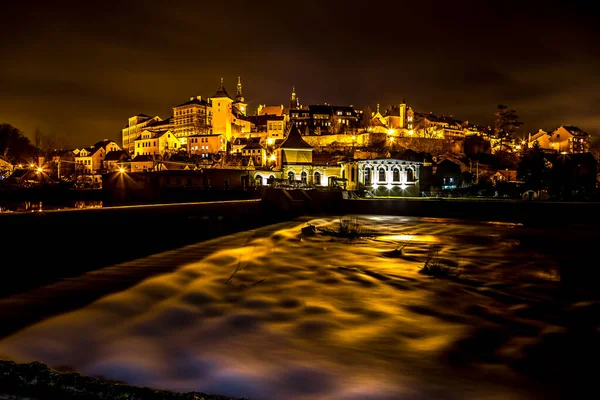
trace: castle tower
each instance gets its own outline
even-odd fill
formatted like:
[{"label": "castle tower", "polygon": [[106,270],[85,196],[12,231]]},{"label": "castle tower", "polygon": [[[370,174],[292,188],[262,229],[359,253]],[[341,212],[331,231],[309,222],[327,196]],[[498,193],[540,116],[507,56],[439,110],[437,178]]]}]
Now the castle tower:
[{"label": "castle tower", "polygon": [[235,100],[233,103],[233,107],[235,107],[239,112],[240,113],[245,116],[246,115],[247,107],[247,103],[244,102],[244,98],[242,92],[242,88],[241,79],[238,75],[237,91]]},{"label": "castle tower", "polygon": [[231,126],[233,122],[234,116],[232,112],[232,106],[233,100],[229,95],[226,90],[223,83],[223,78],[221,78],[221,83],[215,94],[211,97],[212,109],[212,130],[213,134],[223,134],[229,142],[232,140],[232,128]]},{"label": "castle tower", "polygon": [[291,109],[295,109],[299,108],[299,100],[297,96],[295,91],[295,87],[293,85],[292,92],[290,102],[290,107]]},{"label": "castle tower", "polygon": [[406,105],[403,99],[402,102],[399,106],[399,128],[405,128],[406,124]]}]

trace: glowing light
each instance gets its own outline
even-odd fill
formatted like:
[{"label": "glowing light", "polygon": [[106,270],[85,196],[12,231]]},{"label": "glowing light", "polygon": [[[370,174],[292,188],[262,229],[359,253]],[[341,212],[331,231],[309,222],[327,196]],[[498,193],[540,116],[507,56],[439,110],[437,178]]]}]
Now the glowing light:
[{"label": "glowing light", "polygon": [[30,168],[34,168],[36,166],[34,164],[30,164]]},{"label": "glowing light", "polygon": [[389,141],[392,142],[394,142],[394,137],[389,137]]},{"label": "glowing light", "polygon": [[39,173],[43,172],[43,170],[40,166],[39,168],[38,166],[37,171]]},{"label": "glowing light", "polygon": [[276,161],[276,156],[277,155],[273,154],[269,157],[269,160],[273,162]]},{"label": "glowing light", "polygon": [[387,134],[389,135],[393,135],[394,133],[394,129],[388,129]]},{"label": "glowing light", "polygon": [[18,168],[22,168],[22,164],[18,164],[17,166]]},{"label": "glowing light", "polygon": [[276,139],[271,138],[267,138],[267,143],[269,146],[273,144],[275,140]]},{"label": "glowing light", "polygon": [[405,183],[402,183],[400,186],[402,190],[405,190],[407,186]]},{"label": "glowing light", "polygon": [[119,172],[122,173],[126,172],[125,171],[125,169],[121,167],[120,169],[119,167]]},{"label": "glowing light", "polygon": [[411,128],[409,131],[410,136],[411,134],[412,136],[414,132]]},{"label": "glowing light", "polygon": [[394,187],[393,186],[392,184],[388,184],[386,185],[387,189],[391,189],[390,190]]}]

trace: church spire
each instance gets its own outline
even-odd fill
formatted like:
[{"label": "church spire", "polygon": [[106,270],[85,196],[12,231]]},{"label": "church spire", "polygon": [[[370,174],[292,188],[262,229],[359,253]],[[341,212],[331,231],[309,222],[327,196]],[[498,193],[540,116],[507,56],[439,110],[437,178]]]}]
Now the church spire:
[{"label": "church spire", "polygon": [[238,75],[237,86],[237,91],[235,99],[233,103],[234,109],[235,107],[238,111],[238,112],[245,116],[246,115],[246,111],[247,105],[244,100],[245,100],[243,96],[242,89],[241,79]]},{"label": "church spire", "polygon": [[290,102],[290,107],[291,109],[295,109],[299,107],[299,101],[295,91],[295,86],[292,87],[292,92]]},{"label": "church spire", "polygon": [[240,97],[242,96],[242,88],[241,79],[238,75],[237,92],[237,96]]}]

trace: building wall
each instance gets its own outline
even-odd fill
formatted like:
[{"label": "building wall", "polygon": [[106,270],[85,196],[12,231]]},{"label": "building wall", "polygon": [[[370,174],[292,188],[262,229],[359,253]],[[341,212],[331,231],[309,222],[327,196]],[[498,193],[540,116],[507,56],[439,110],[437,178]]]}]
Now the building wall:
[{"label": "building wall", "polygon": [[219,98],[212,98],[212,130],[213,134],[220,134],[224,135],[227,141],[232,141],[232,125],[234,117],[232,113],[232,100],[225,97],[221,97]]},{"label": "building wall", "polygon": [[[192,103],[176,107],[173,108],[173,121],[174,133],[177,138],[179,138],[181,145],[185,145],[188,136],[199,134],[210,134],[212,127],[212,110],[210,106]],[[198,96],[197,100],[201,100],[201,96]],[[190,101],[195,100],[192,97]]]},{"label": "building wall", "polygon": [[113,151],[117,151],[121,150],[121,149],[118,144],[114,142],[111,142],[106,145],[106,153]]},{"label": "building wall", "polygon": [[122,149],[127,151],[132,154],[134,150],[134,142],[147,125],[153,122],[162,120],[160,117],[156,117],[145,119],[142,117],[137,116],[129,118],[129,122],[127,127],[122,130]]},{"label": "building wall", "polygon": [[[392,159],[381,159],[377,160],[370,160],[358,161],[357,189],[372,189],[376,190],[376,194],[383,195],[418,195],[419,191],[420,174],[420,170],[423,163]],[[383,170],[382,175],[379,170]]]},{"label": "building wall", "polygon": [[330,178],[342,178],[343,173],[339,166],[324,166],[302,165],[286,165],[283,169],[275,170],[257,170],[252,172],[251,177],[252,179],[251,184],[257,186],[261,185],[266,187],[271,178],[288,180],[290,172],[293,173],[294,181],[298,182],[302,182],[303,173],[306,174],[306,185],[311,186],[316,186],[327,187],[330,182]]},{"label": "building wall", "polygon": [[304,150],[286,149],[282,149],[282,165],[289,164],[312,164],[312,150]]},{"label": "building wall", "polygon": [[173,133],[167,132],[162,135],[158,138],[159,142],[160,150],[164,153],[170,153],[178,151],[181,146],[180,141]]},{"label": "building wall", "polygon": [[92,154],[90,154],[86,151],[79,154],[86,154],[84,155],[80,155],[75,157],[75,163],[78,165],[83,165],[83,167],[79,167],[83,173],[89,173],[103,169],[102,168],[104,159],[106,154],[104,148],[100,148]]},{"label": "building wall", "polygon": [[368,145],[369,141],[369,133],[364,132],[355,135],[349,134],[320,135],[315,135],[303,136],[303,139],[310,145],[314,148],[318,148],[330,146],[334,143],[350,147],[354,145],[356,147]]},{"label": "building wall", "polygon": [[197,135],[193,137],[188,138],[187,148],[188,154],[214,154],[219,152],[226,151],[226,140],[225,135],[218,135],[215,134],[211,135]]},{"label": "building wall", "polygon": [[560,127],[550,134],[540,130],[539,132],[531,136],[528,143],[529,147],[533,147],[536,140],[541,149],[547,149],[559,152],[576,153],[582,153],[589,152],[591,140],[591,136],[575,136],[563,127]]},{"label": "building wall", "polygon": [[140,139],[135,142],[135,146],[134,157],[138,155],[163,155],[166,153],[176,151],[179,147],[179,139],[169,131],[157,137],[155,133],[150,131],[143,131]]},{"label": "building wall", "polygon": [[282,118],[281,120],[268,120],[267,123],[267,137],[270,138],[279,139],[283,139],[285,130],[285,122]]}]

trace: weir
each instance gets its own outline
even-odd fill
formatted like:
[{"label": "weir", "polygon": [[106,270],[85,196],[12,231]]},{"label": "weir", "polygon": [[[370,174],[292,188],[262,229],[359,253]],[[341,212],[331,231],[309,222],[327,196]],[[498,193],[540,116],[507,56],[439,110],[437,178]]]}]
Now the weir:
[{"label": "weir", "polygon": [[2,263],[3,278],[0,282],[0,293],[4,296],[102,267],[229,234],[292,219],[304,215],[340,215],[359,214],[449,218],[517,223],[533,227],[546,226],[566,230],[570,226],[594,227],[600,225],[599,203],[538,202],[534,201],[400,198],[352,199],[346,191],[290,190],[265,188],[260,199],[127,206],[69,210],[0,214],[0,225],[3,231],[3,245],[13,256]]}]

